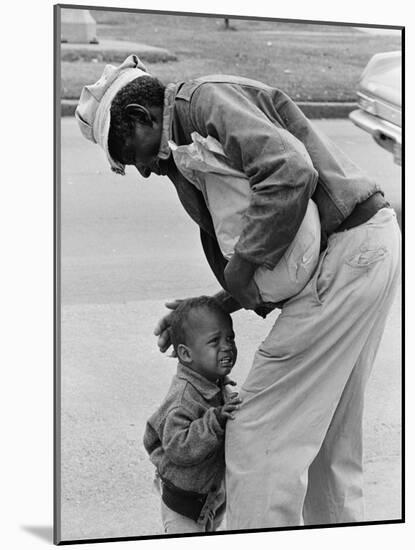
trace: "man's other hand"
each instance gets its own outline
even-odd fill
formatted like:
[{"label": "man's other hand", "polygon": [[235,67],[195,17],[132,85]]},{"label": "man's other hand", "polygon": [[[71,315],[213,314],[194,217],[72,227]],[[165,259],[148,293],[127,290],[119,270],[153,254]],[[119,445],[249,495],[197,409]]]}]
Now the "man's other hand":
[{"label": "man's other hand", "polygon": [[254,273],[257,266],[241,258],[238,254],[234,254],[226,266],[224,274],[228,290],[235,300],[239,302],[243,308],[253,310],[261,304],[261,297],[257,286],[253,278]]}]

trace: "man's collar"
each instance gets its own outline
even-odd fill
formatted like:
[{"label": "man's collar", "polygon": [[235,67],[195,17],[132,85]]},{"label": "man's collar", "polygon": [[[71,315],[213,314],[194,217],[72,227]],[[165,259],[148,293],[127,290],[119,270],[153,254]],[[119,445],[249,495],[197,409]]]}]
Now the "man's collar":
[{"label": "man's collar", "polygon": [[171,139],[171,133],[173,116],[174,102],[175,97],[177,88],[177,84],[168,84],[165,90],[164,98],[163,121],[162,132],[160,144],[160,148],[158,154],[159,160],[164,160],[168,159],[171,153],[168,141]]},{"label": "man's collar", "polygon": [[178,364],[177,373],[178,378],[185,380],[191,384],[206,400],[209,400],[216,396],[221,390],[221,387],[217,384],[209,380],[189,367],[184,365],[179,362]]}]

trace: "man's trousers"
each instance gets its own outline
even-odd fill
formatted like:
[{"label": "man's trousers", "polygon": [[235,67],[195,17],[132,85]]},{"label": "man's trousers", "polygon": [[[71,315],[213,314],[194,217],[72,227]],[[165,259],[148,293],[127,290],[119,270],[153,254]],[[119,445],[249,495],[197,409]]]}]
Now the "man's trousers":
[{"label": "man's trousers", "polygon": [[365,224],[330,236],[326,250],[322,252],[316,271],[304,290],[285,304],[270,333],[258,348],[251,369],[240,393],[243,403],[234,420],[227,423],[226,440],[227,530],[364,521],[363,497],[362,428],[364,393],[400,276],[400,231],[393,210],[385,207]]}]

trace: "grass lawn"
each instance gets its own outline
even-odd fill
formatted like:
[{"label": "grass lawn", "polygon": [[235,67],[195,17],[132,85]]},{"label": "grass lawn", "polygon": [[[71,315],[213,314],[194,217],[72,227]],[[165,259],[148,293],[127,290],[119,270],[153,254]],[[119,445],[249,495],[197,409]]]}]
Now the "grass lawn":
[{"label": "grass lawn", "polygon": [[[231,30],[225,30],[223,19],[215,17],[176,16],[159,14],[131,13],[90,10],[97,23],[98,40],[114,39],[131,41],[166,48],[177,56],[177,60],[161,63],[146,63],[148,69],[164,83],[215,73],[235,74],[261,80],[282,89],[297,101],[354,101],[356,85],[363,68],[374,53],[401,49],[401,42],[399,34],[392,36],[370,35],[351,27],[230,19]],[[99,78],[106,62],[120,62],[110,55],[105,59],[80,59],[76,61],[62,61],[62,98],[78,98],[83,84],[95,82]]]}]

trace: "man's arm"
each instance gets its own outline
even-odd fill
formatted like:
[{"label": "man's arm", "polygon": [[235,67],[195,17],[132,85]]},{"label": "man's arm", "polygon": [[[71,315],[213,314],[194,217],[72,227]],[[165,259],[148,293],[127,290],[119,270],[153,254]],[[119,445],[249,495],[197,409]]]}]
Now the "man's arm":
[{"label": "man's arm", "polygon": [[[192,120],[197,131],[203,135],[211,135],[221,143],[227,156],[235,167],[245,173],[249,180],[251,192],[250,204],[244,215],[242,232],[235,248],[235,252],[245,263],[245,273],[253,273],[258,265],[274,268],[294,238],[305,214],[308,202],[315,188],[317,175],[310,158],[302,143],[286,130],[268,118],[240,87],[228,84],[203,83],[192,96],[191,110]],[[234,273],[240,273],[239,265],[237,269],[228,269]],[[237,257],[235,264],[241,264]],[[249,269],[248,263],[255,265]]]},{"label": "man's arm", "polygon": [[[261,300],[258,290],[252,278],[253,273],[257,266],[241,259],[236,253],[229,263],[223,256],[216,239],[201,229],[201,240],[205,255],[212,270],[221,286],[225,291],[213,296],[220,301],[222,305],[230,314],[242,308],[253,309],[257,308]],[[241,286],[237,287],[232,282],[234,279]],[[230,278],[235,274],[235,279]]]},{"label": "man's arm", "polygon": [[221,290],[213,296],[220,304],[227,313],[231,314],[241,309],[241,305],[235,300],[231,294],[224,290]]}]

